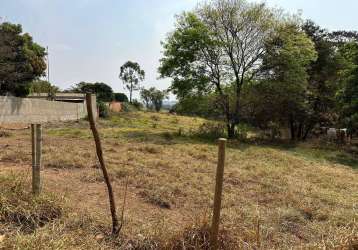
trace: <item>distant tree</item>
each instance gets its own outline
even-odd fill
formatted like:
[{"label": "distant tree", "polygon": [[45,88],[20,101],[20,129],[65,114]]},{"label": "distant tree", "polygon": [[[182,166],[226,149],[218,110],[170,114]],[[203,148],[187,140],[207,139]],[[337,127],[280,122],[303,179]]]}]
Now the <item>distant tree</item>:
[{"label": "distant tree", "polygon": [[123,93],[114,93],[114,100],[118,102],[128,102],[128,98],[127,95],[126,95]]},{"label": "distant tree", "polygon": [[151,97],[151,101],[153,104],[154,108],[158,113],[161,109],[163,104],[163,101],[166,97],[167,99],[167,91],[164,90],[164,91],[159,90],[153,87],[151,89],[150,87]]},{"label": "distant tree", "polygon": [[30,94],[34,94],[47,93],[50,100],[54,98],[56,93],[60,91],[60,89],[56,86],[53,85],[47,81],[41,80],[36,80],[32,82],[31,81],[29,89],[30,93]]},{"label": "distant tree", "polygon": [[41,76],[43,76],[46,69],[46,65],[44,58],[46,54],[45,49],[33,41],[32,37],[28,33],[23,34],[21,25],[17,25],[9,23],[1,23],[0,26],[0,95],[11,94],[18,96],[26,96],[29,92],[29,84],[35,79]]},{"label": "distant tree", "polygon": [[141,69],[139,63],[129,61],[122,65],[120,69],[120,73],[119,77],[123,82],[130,93],[130,97],[129,100],[131,104],[132,102],[132,95],[133,91],[139,90],[139,83],[144,80],[145,76],[145,72]]},{"label": "distant tree", "polygon": [[[262,61],[262,56],[266,53],[265,42],[274,32],[276,19],[274,12],[263,4],[249,3],[244,0],[215,0],[198,8],[194,13],[185,13],[178,17],[175,31],[168,36],[164,44],[164,56],[161,60],[159,71],[162,77],[169,77],[173,79],[171,90],[181,97],[190,94],[215,90],[220,98],[219,102],[227,124],[228,136],[231,138],[235,136],[235,128],[240,123],[241,93],[242,88],[254,78]],[[229,86],[234,89],[233,96],[229,96],[224,90]]]},{"label": "distant tree", "polygon": [[141,99],[142,99],[145,105],[145,106],[147,109],[151,109],[152,108],[151,97],[151,93],[149,89],[142,88],[140,92]]},{"label": "distant tree", "polygon": [[113,99],[113,91],[111,87],[104,83],[98,83],[100,82],[92,83],[80,82],[70,89],[70,91],[74,92],[83,93],[92,93],[97,95],[97,99],[98,101],[107,102],[111,102]]},{"label": "distant tree", "polygon": [[162,91],[155,88],[156,87],[152,87],[148,89],[142,89],[140,95],[141,93],[141,97],[145,104],[147,109],[154,109],[158,112],[162,109],[163,100],[168,97],[167,96],[168,94],[166,90]]}]

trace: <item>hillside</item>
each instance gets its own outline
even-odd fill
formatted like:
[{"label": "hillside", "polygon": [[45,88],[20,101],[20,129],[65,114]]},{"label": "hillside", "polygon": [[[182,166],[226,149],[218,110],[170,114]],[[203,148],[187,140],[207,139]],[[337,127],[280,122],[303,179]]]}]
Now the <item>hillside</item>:
[{"label": "hillside", "polygon": [[[44,128],[44,195],[34,199],[31,195],[31,150],[29,130],[5,131],[0,137],[0,249],[176,249],[205,247],[212,203],[214,174],[217,158],[217,148],[215,140],[204,138],[196,132],[205,119],[154,113],[132,112],[123,114],[98,122],[103,140],[105,157],[113,183],[119,211],[122,207],[126,184],[128,185],[123,228],[119,239],[109,238],[110,222],[106,191],[96,159],[93,139],[87,122],[52,124]],[[358,242],[358,159],[344,150],[330,147],[322,148],[313,143],[297,144],[278,143],[274,144],[255,140],[239,141],[235,140],[228,143],[224,185],[221,240],[225,249],[263,249],[320,248],[357,249]]]}]

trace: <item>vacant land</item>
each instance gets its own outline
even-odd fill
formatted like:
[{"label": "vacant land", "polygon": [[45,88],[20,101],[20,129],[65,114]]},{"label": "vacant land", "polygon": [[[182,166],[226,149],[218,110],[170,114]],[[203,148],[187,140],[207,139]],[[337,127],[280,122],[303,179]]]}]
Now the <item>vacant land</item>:
[{"label": "vacant land", "polygon": [[[151,113],[134,112],[118,115],[98,123],[102,135],[106,159],[113,183],[118,209],[122,208],[126,182],[128,186],[123,228],[119,239],[109,238],[110,222],[106,191],[96,159],[93,140],[87,122],[56,124],[48,125],[44,131],[44,195],[33,199],[30,193],[31,168],[30,130],[8,131],[0,134],[0,249],[176,249],[205,247],[212,202],[214,178],[217,156],[216,141],[200,138],[196,132],[204,119]],[[221,239],[224,249],[262,249],[319,248],[358,249],[358,160],[354,153],[341,149],[319,146],[313,143],[299,144],[271,144],[249,140],[245,142],[232,141],[228,144],[224,186]]]}]

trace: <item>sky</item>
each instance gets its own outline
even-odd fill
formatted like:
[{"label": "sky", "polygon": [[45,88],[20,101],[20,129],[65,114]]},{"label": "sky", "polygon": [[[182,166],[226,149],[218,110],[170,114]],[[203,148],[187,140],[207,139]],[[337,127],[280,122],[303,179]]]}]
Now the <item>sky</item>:
[{"label": "sky", "polygon": [[[117,92],[125,92],[122,82],[118,78],[120,66],[128,60],[137,61],[146,72],[146,79],[142,84],[145,88],[154,86],[160,89],[166,89],[170,84],[170,79],[158,79],[157,70],[162,49],[160,42],[164,40],[167,33],[173,30],[176,14],[193,9],[200,0],[0,0],[0,16],[3,21],[22,24],[24,32],[30,33],[36,42],[44,47],[49,46],[50,64],[50,81],[62,89],[68,88],[76,83],[83,81],[90,82],[103,82],[109,85]],[[358,30],[358,17],[356,13],[358,6],[358,0],[265,0],[269,6],[281,8],[292,13],[302,12],[303,17],[311,19],[321,26],[330,30]],[[248,0],[250,1],[263,2],[258,0]]]}]

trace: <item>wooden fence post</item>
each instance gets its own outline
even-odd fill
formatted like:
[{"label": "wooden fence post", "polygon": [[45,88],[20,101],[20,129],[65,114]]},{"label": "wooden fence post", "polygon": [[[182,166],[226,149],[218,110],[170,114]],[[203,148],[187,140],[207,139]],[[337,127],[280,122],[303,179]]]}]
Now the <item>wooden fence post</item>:
[{"label": "wooden fence post", "polygon": [[212,221],[211,232],[211,237],[210,241],[211,245],[211,248],[215,250],[218,249],[218,238],[220,219],[221,204],[222,198],[223,178],[224,174],[225,156],[226,139],[222,138],[219,139],[218,156],[218,161],[216,175],[215,193],[214,198],[214,204]]},{"label": "wooden fence post", "polygon": [[41,182],[42,154],[42,128],[41,124],[31,124],[32,142],[32,173],[32,188],[33,194],[38,195],[40,194],[41,190],[42,183]]},{"label": "wooden fence post", "polygon": [[122,225],[122,223],[120,226],[116,212],[116,208],[114,195],[112,186],[109,177],[104,160],[100,137],[97,129],[96,126],[93,107],[92,106],[92,95],[87,93],[86,96],[86,101],[88,116],[88,118],[95,142],[97,155],[103,175],[105,182],[107,186],[110,208],[112,219],[112,234],[116,236],[118,235],[121,229]]}]

